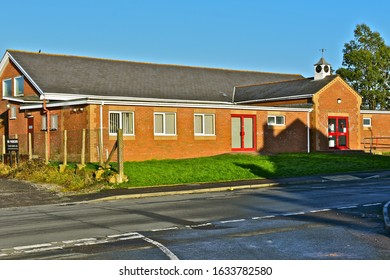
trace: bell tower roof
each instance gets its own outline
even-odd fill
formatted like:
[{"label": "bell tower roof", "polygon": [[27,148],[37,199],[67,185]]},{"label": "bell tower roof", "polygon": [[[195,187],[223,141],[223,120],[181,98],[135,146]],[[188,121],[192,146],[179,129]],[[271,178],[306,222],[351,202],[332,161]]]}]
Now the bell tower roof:
[{"label": "bell tower roof", "polygon": [[314,63],[314,66],[321,65],[329,65],[331,64],[327,62],[324,58],[323,56],[315,65]]}]

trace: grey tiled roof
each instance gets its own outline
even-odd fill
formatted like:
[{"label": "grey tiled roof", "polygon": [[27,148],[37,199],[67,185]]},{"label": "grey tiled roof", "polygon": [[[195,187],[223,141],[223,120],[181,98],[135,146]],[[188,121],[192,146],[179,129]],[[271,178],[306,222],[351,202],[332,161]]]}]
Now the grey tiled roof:
[{"label": "grey tiled roof", "polygon": [[258,101],[265,101],[275,99],[293,99],[303,95],[306,96],[312,96],[330,82],[338,76],[336,75],[332,75],[320,80],[315,80],[311,78],[304,79],[306,78],[291,81],[263,84],[259,85],[239,87],[237,89],[236,87],[235,102]]},{"label": "grey tiled roof", "polygon": [[216,101],[231,101],[233,93],[234,86],[257,84],[299,79],[304,78],[300,75],[269,73],[250,71],[238,71],[232,70],[157,64],[91,58],[85,57],[45,54],[8,50],[11,55],[28,74],[44,93],[59,93],[111,97],[109,96],[189,100]]}]

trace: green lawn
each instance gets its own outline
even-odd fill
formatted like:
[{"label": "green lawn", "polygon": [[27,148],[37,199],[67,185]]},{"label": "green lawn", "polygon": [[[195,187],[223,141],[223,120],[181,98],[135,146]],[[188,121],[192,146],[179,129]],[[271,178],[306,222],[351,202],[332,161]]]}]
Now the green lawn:
[{"label": "green lawn", "polygon": [[386,156],[363,154],[350,154],[346,155],[326,153],[313,153],[309,154],[301,153],[290,153],[270,156],[251,155],[243,154],[229,154],[217,156],[191,159],[169,160],[155,160],[140,162],[126,162],[124,165],[124,172],[129,178],[129,182],[119,185],[120,188],[128,187],[167,185],[223,181],[259,178],[291,177],[318,174],[329,174],[343,172],[381,170],[390,169],[390,156]]}]

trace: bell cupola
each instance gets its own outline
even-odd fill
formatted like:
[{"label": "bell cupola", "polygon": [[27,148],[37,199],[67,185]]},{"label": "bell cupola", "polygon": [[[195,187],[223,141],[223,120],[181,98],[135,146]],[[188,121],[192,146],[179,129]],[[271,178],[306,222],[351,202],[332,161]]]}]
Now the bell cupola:
[{"label": "bell cupola", "polygon": [[331,75],[331,66],[323,57],[315,64],[314,65],[314,80],[319,80]]}]

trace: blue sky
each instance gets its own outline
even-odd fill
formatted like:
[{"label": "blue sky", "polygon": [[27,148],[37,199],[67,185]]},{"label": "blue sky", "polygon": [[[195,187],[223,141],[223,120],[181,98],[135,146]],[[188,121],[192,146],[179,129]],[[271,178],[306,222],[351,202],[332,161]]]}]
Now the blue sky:
[{"label": "blue sky", "polygon": [[354,1],[331,0],[325,1],[309,1],[211,0],[113,0],[108,1],[96,0],[69,0],[65,1],[39,0],[19,0],[2,2],[0,21],[2,28],[2,38],[0,42],[0,53],[4,53],[6,49],[12,49],[44,52],[137,61],[259,71],[301,74],[308,77],[313,75],[313,64],[317,62],[321,56],[320,48],[326,48],[325,57],[335,69],[341,67],[343,45],[353,39],[353,32],[357,24],[365,23],[374,31],[378,31],[385,40],[386,44],[390,45],[390,0]]}]

